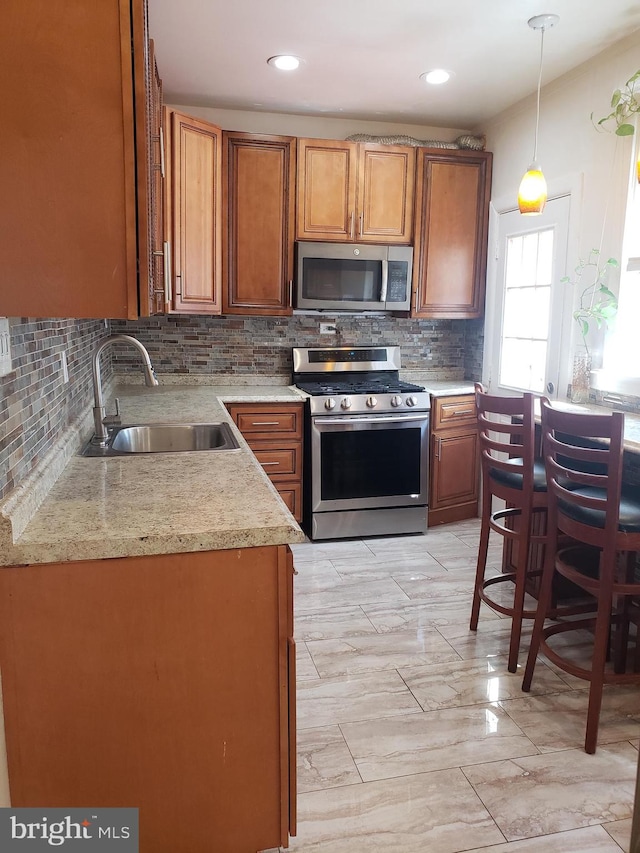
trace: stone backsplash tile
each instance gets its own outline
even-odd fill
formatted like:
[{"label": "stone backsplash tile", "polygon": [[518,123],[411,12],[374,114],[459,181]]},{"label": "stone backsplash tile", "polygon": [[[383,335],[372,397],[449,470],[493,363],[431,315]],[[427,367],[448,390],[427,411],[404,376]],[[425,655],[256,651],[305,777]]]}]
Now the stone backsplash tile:
[{"label": "stone backsplash tile", "polygon": [[[0,379],[0,498],[4,497],[29,474],[71,421],[86,411],[92,400],[91,354],[96,344],[109,333],[102,320],[10,318],[10,329],[13,372]],[[63,382],[62,351],[67,353],[69,383]],[[111,372],[110,362],[105,362],[103,369],[106,380]]]},{"label": "stone backsplash tile", "polygon": [[[335,318],[315,315],[295,315],[291,317],[242,317],[166,316],[130,321],[112,321],[112,331],[134,334],[146,345],[158,374],[192,374],[196,373],[291,375],[291,348],[295,346],[314,346],[386,344],[400,344],[403,368],[433,371],[445,379],[475,379],[480,377],[482,357],[482,321],[443,320],[431,321],[402,318],[356,315]],[[139,369],[134,354],[121,350],[113,353],[114,367],[119,373]],[[319,334],[320,321],[335,324],[337,333]]]}]

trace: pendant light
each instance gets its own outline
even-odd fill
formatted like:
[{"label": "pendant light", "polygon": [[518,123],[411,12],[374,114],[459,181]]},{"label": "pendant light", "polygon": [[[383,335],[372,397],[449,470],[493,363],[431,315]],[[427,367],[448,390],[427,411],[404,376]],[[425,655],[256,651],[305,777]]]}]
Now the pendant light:
[{"label": "pendant light", "polygon": [[542,14],[533,17],[528,20],[529,27],[541,31],[541,43],[539,73],[538,77],[536,119],[533,160],[527,171],[523,177],[518,191],[518,205],[521,215],[538,215],[543,211],[547,198],[547,188],[546,181],[537,160],[538,135],[540,111],[540,93],[541,87],[545,30],[557,24],[560,16],[553,14]]}]

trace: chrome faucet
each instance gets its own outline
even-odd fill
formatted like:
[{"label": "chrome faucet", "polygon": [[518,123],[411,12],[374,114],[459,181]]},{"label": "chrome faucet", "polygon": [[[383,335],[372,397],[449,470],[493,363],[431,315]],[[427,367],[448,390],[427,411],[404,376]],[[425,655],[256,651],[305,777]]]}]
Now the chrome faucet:
[{"label": "chrome faucet", "polygon": [[120,342],[132,345],[140,352],[143,362],[145,381],[146,386],[155,386],[159,384],[150,360],[149,353],[142,343],[132,336],[121,334],[108,337],[97,346],[93,354],[93,371],[94,403],[93,412],[95,432],[91,442],[103,447],[107,445],[109,436],[108,431],[108,425],[117,425],[121,423],[119,412],[119,405],[116,399],[116,411],[114,415],[106,416],[101,384],[100,356],[109,345]]}]

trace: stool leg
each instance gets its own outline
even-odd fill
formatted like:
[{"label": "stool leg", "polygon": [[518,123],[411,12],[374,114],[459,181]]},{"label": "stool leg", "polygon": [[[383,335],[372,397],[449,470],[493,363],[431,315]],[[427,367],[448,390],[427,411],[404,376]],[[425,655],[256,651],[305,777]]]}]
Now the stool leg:
[{"label": "stool leg", "polygon": [[558,542],[557,529],[555,519],[547,518],[548,539],[545,546],[545,557],[533,630],[522,686],[523,692],[529,692],[544,627],[546,616],[551,606],[555,568],[555,558]]},{"label": "stool leg", "polygon": [[532,513],[530,509],[523,511],[519,518],[520,526],[520,535],[518,541],[518,556],[516,568],[512,622],[508,662],[508,672],[516,672],[521,634],[527,571],[529,563],[529,557],[531,534]]},{"label": "stool leg", "polygon": [[481,521],[481,531],[479,543],[478,555],[470,624],[470,630],[475,631],[477,630],[481,600],[480,593],[483,585],[487,559],[490,530],[489,519],[491,511],[491,495],[486,492],[483,488],[482,514]]},{"label": "stool leg", "polygon": [[[597,743],[599,720],[602,700],[605,664],[607,653],[612,605],[612,598],[610,594],[608,596],[601,591],[598,600],[591,671],[585,742],[585,751],[589,754],[595,753]],[[605,550],[600,556],[600,577],[603,578],[604,564],[606,557]]]}]

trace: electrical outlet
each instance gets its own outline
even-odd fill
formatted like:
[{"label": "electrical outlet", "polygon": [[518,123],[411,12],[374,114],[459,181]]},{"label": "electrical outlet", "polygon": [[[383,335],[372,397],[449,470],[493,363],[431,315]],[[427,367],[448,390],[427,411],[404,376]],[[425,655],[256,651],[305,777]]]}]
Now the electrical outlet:
[{"label": "electrical outlet", "polygon": [[319,330],[321,334],[333,334],[337,332],[337,329],[335,325],[330,323],[320,323]]},{"label": "electrical outlet", "polygon": [[0,376],[6,375],[12,372],[12,362],[10,342],[9,322],[8,318],[0,318]]},{"label": "electrical outlet", "polygon": [[67,360],[67,356],[66,351],[63,350],[61,353],[61,366],[63,383],[65,384],[69,382],[68,365]]}]

